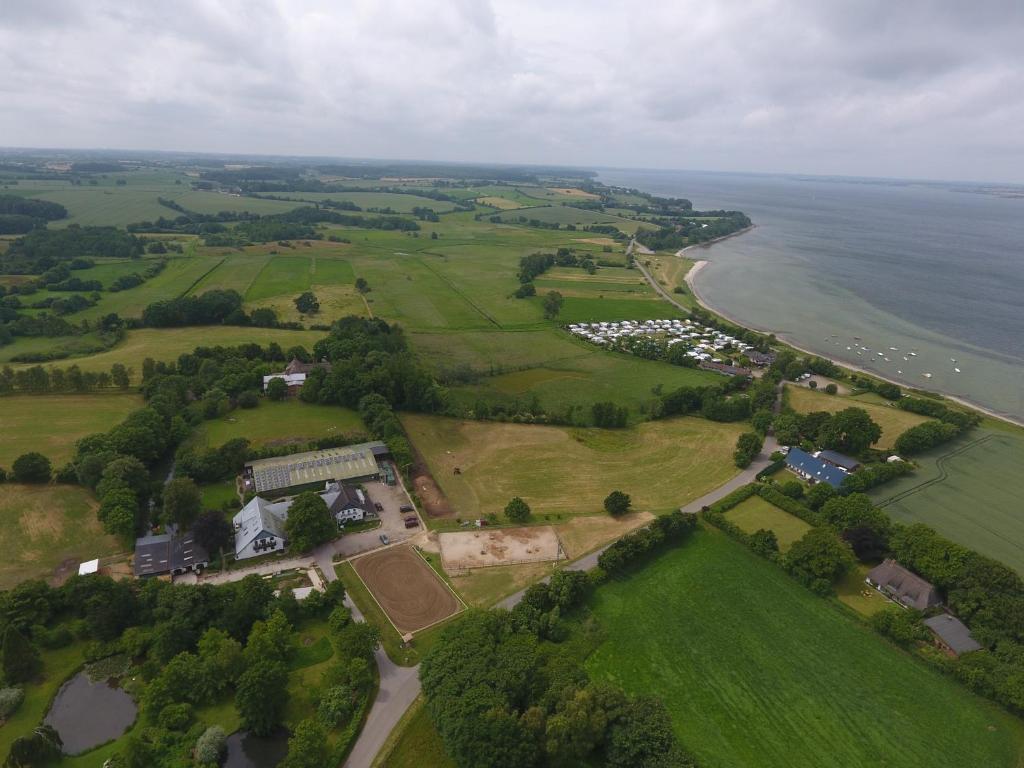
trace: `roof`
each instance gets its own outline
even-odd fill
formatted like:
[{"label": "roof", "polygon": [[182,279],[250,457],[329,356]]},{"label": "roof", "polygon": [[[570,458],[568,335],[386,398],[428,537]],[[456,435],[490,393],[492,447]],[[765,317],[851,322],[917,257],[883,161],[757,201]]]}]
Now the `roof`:
[{"label": "roof", "polygon": [[287,386],[298,386],[304,384],[306,377],[306,373],[297,373],[293,374],[287,373],[274,373],[263,376],[263,385],[265,389],[270,381],[276,379],[282,379]]},{"label": "roof", "polygon": [[95,559],[93,560],[87,561],[80,564],[78,572],[79,575],[88,575],[97,573],[99,568],[99,559]]},{"label": "roof", "polygon": [[702,369],[715,371],[732,376],[752,376],[751,370],[743,367],[731,365],[714,361],[702,361],[697,365]]},{"label": "roof", "polygon": [[887,592],[896,600],[906,606],[921,610],[940,604],[938,592],[934,586],[921,577],[905,568],[893,559],[889,558],[868,572],[866,578],[868,582]]},{"label": "roof", "polygon": [[317,368],[322,368],[329,371],[331,370],[331,365],[326,359],[319,362],[305,363],[294,357],[286,367],[284,372],[287,374],[305,374],[310,372]]},{"label": "roof", "polygon": [[793,446],[786,455],[785,461],[786,465],[798,470],[817,482],[825,482],[837,488],[841,486],[848,474],[842,469],[813,456],[800,448]]},{"label": "roof", "polygon": [[209,554],[195,541],[190,531],[180,535],[173,535],[168,533],[143,537],[136,540],[134,564],[134,572],[137,577],[163,574],[168,572],[209,564]]},{"label": "roof", "polygon": [[983,647],[973,638],[968,627],[955,617],[949,614],[944,613],[925,620],[924,624],[936,634],[943,643],[958,655],[973,651],[979,650]]},{"label": "roof", "polygon": [[818,458],[837,466],[852,472],[861,466],[861,463],[857,460],[844,454],[831,450],[823,450],[818,453]]},{"label": "roof", "polygon": [[290,501],[272,503],[256,495],[234,516],[232,521],[236,531],[235,538],[235,549],[236,555],[240,554],[245,548],[265,532],[286,541],[287,537],[284,532],[284,522],[287,518],[287,511],[290,505]]},{"label": "roof", "polygon": [[332,483],[320,494],[332,515],[344,509],[354,508],[365,509],[365,495],[357,488],[342,484]]},{"label": "roof", "polygon": [[327,449],[253,461],[246,465],[247,474],[252,477],[256,493],[316,482],[321,483],[332,480],[339,481],[379,474],[376,457],[381,449],[387,451],[386,446],[379,441],[343,447]]},{"label": "roof", "polygon": [[776,358],[776,356],[774,352],[763,353],[755,349],[745,351],[745,353],[750,361],[756,364],[770,364],[774,362]]}]

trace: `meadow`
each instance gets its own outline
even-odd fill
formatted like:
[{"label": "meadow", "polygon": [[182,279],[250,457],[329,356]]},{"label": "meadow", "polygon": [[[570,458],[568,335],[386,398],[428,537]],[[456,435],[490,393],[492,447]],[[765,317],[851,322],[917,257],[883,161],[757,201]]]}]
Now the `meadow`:
[{"label": "meadow", "polygon": [[1002,562],[1024,574],[1024,518],[1021,514],[1020,492],[1015,482],[1024,467],[1024,439],[1018,429],[985,427],[972,430],[959,439],[914,458],[920,467],[914,474],[888,483],[871,492],[872,499],[894,519],[903,523],[925,523],[952,540]]},{"label": "meadow", "polygon": [[580,229],[587,226],[596,225],[611,225],[616,227],[627,234],[634,234],[645,223],[612,214],[572,207],[568,205],[547,205],[542,207],[518,209],[503,215],[504,220],[512,224],[521,216],[525,216],[529,220],[536,220],[546,223],[557,223],[563,226],[574,225]]},{"label": "meadow", "polygon": [[531,506],[535,521],[542,522],[549,516],[601,514],[603,499],[613,490],[621,490],[631,495],[635,512],[665,513],[721,485],[736,473],[731,454],[742,425],[723,424],[695,418],[680,418],[642,424],[635,428],[616,430],[587,429],[480,422],[407,414],[401,420],[457,515],[467,518],[501,513],[511,497],[520,496]]},{"label": "meadow", "polygon": [[365,427],[355,411],[338,406],[310,404],[295,399],[277,402],[261,399],[259,407],[252,409],[236,409],[223,417],[202,422],[191,439],[198,445],[217,447],[232,439],[247,438],[254,446],[279,445],[294,443],[304,443],[317,439],[331,436],[361,434],[365,433]]},{"label": "meadow", "polygon": [[403,194],[375,191],[348,191],[344,192],[285,192],[275,193],[275,197],[298,201],[292,204],[268,200],[262,201],[288,205],[293,208],[304,203],[320,203],[324,201],[351,202],[365,211],[371,208],[383,209],[389,208],[396,214],[411,213],[414,208],[430,208],[438,214],[453,210],[452,203],[412,194]]},{"label": "meadow", "polygon": [[5,557],[0,566],[0,588],[7,589],[26,579],[53,577],[60,566],[68,563],[76,574],[80,562],[117,553],[121,550],[115,539],[104,533],[96,516],[97,503],[90,492],[78,486],[62,485],[32,486],[6,483],[0,496],[0,523],[5,533]]},{"label": "meadow", "polygon": [[603,642],[585,663],[592,677],[611,681],[634,693],[659,696],[669,708],[678,737],[706,768],[762,768],[767,765],[806,768],[834,765],[849,768],[934,768],[938,766],[1015,767],[1024,753],[1024,724],[887,643],[833,602],[815,596],[775,566],[717,532],[699,531],[685,546],[667,552],[626,578],[609,582],[595,592],[590,608],[601,627]]},{"label": "meadow", "polygon": [[818,411],[826,411],[832,413],[851,407],[864,409],[883,431],[880,439],[873,445],[877,448],[891,448],[897,437],[907,429],[928,420],[924,417],[907,411],[900,410],[893,405],[883,405],[870,400],[838,395],[830,395],[801,386],[787,385],[785,389],[785,402],[796,412],[802,414]]},{"label": "meadow", "polygon": [[38,451],[50,459],[55,471],[72,458],[77,440],[88,435],[107,431],[133,410],[142,407],[144,402],[141,396],[135,393],[102,392],[93,394],[27,395],[11,395],[0,398],[0,433],[4,436],[0,444],[0,466],[8,470],[17,457],[30,451]]},{"label": "meadow", "polygon": [[726,512],[726,519],[736,525],[746,533],[753,533],[760,529],[768,529],[775,533],[780,551],[784,552],[807,532],[811,526],[799,518],[775,506],[757,495],[753,495]]}]

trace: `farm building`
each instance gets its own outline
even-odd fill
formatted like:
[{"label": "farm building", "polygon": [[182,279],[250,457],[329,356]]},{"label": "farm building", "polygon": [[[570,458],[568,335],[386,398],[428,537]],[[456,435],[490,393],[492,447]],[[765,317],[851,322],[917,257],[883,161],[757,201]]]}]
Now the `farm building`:
[{"label": "farm building", "polygon": [[209,564],[209,555],[193,538],[191,531],[183,534],[174,534],[168,533],[143,537],[136,540],[134,560],[134,573],[136,577],[144,577],[184,573],[188,571],[198,571]]},{"label": "farm building", "polygon": [[269,374],[263,377],[263,388],[265,392],[269,383],[273,379],[283,379],[287,385],[289,394],[296,394],[304,384],[308,374],[317,368],[331,371],[331,364],[325,360],[315,363],[304,363],[294,358],[282,372]]},{"label": "farm building", "polygon": [[361,489],[341,484],[332,484],[322,496],[327,504],[329,509],[339,525],[352,521],[361,521],[366,518],[368,505],[365,494]]},{"label": "farm building", "polygon": [[817,457],[812,455],[797,447],[792,447],[786,455],[785,462],[787,467],[799,476],[811,482],[824,482],[836,488],[841,486],[847,475],[846,471]]},{"label": "farm building", "polygon": [[924,610],[941,604],[937,589],[930,583],[902,566],[890,557],[867,573],[865,581],[883,594],[899,604],[919,610]]},{"label": "farm building", "polygon": [[849,472],[855,472],[860,468],[861,464],[858,460],[833,450],[821,450],[816,457]]},{"label": "farm building", "polygon": [[972,636],[969,628],[958,619],[950,614],[944,613],[927,619],[923,622],[931,631],[935,637],[936,644],[950,655],[957,656],[983,648]]},{"label": "farm building", "polygon": [[729,376],[750,377],[752,373],[751,369],[710,360],[703,360],[698,363],[698,367],[702,369],[719,373]]},{"label": "farm building", "polygon": [[775,362],[776,356],[774,352],[770,352],[764,353],[754,349],[750,349],[745,353],[751,363],[759,367],[763,367],[768,366]]},{"label": "farm building", "polygon": [[360,444],[252,461],[244,466],[243,475],[246,490],[258,493],[312,483],[339,482],[360,479],[377,478],[381,471],[376,459],[388,455],[388,448],[381,442],[376,441]]}]

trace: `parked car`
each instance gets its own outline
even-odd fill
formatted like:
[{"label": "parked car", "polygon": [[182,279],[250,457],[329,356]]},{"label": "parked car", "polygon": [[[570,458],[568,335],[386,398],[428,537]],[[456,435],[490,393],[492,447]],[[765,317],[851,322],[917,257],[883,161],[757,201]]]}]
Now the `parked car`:
[{"label": "parked car", "polygon": [[382,544],[387,545],[391,542],[388,535],[384,533],[382,533],[379,537]]},{"label": "parked car", "polygon": [[383,505],[379,502],[375,502],[374,505],[376,511],[378,512],[382,512],[383,510]]},{"label": "parked car", "polygon": [[400,506],[400,512],[405,513],[414,511],[414,507],[409,504],[405,504]]},{"label": "parked car", "polygon": [[405,526],[407,529],[417,527],[419,526],[419,520],[415,517],[407,517],[404,521]]}]

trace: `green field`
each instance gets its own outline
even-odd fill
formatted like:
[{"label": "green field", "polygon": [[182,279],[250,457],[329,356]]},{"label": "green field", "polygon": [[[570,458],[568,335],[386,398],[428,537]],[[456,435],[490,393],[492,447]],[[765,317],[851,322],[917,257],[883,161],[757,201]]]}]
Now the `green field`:
[{"label": "green field", "polygon": [[[363,192],[287,192],[275,193],[275,197],[279,197],[297,201],[305,201],[317,203],[329,200],[337,202],[352,202],[364,210],[371,208],[389,208],[396,213],[411,213],[415,207],[430,208],[437,213],[441,213],[452,210],[452,204],[413,194],[403,194],[384,192]],[[290,204],[293,208],[302,202]]]},{"label": "green field", "polygon": [[277,402],[261,399],[259,407],[252,409],[236,409],[227,415],[218,419],[203,422],[191,438],[198,444],[216,447],[232,439],[241,437],[247,439],[255,446],[308,442],[319,438],[365,432],[365,427],[356,412],[339,406],[308,404],[298,400]]},{"label": "green field", "polygon": [[294,297],[316,285],[350,285],[354,283],[355,277],[351,264],[343,260],[319,258],[305,255],[274,255],[267,261],[245,293],[246,300],[252,302],[284,294]]},{"label": "green field", "polygon": [[792,409],[801,414],[816,411],[836,412],[853,406],[867,411],[870,416],[882,429],[882,436],[874,446],[880,448],[891,448],[897,437],[906,429],[926,421],[926,417],[896,408],[894,405],[882,405],[870,400],[827,394],[796,385],[787,385],[785,389],[786,402]]},{"label": "green field", "polygon": [[519,209],[504,214],[503,219],[509,223],[517,223],[519,216],[524,216],[529,220],[535,219],[545,223],[557,223],[563,225],[574,225],[581,229],[586,226],[598,224],[611,225],[628,234],[634,234],[644,223],[611,214],[577,208],[566,205],[550,205],[543,207]]},{"label": "green field", "polygon": [[442,742],[430,719],[422,697],[415,701],[393,732],[389,740],[372,764],[373,768],[456,768],[455,763],[447,756]]},{"label": "green field", "polygon": [[702,531],[684,546],[664,554],[628,578],[611,582],[596,591],[591,607],[602,629],[603,642],[585,664],[592,677],[609,680],[634,693],[659,696],[670,710],[678,737],[705,768],[818,768],[831,765],[846,768],[935,768],[939,766],[1016,767],[1024,753],[1024,728],[1020,721],[967,692],[964,688],[899,651],[832,602],[813,595],[778,568],[719,533]]},{"label": "green field", "polygon": [[502,512],[508,500],[517,495],[528,501],[538,522],[549,516],[602,513],[602,500],[615,488],[631,495],[634,510],[664,513],[706,493],[730,479],[736,473],[731,454],[742,425],[723,424],[695,418],[679,418],[641,424],[638,428],[615,430],[586,429],[464,421],[439,417],[405,414],[401,419],[413,444],[420,451],[456,513],[464,518]]},{"label": "green field", "polygon": [[67,485],[32,486],[7,483],[0,494],[0,523],[5,533],[5,557],[0,565],[0,589],[7,589],[26,579],[53,577],[59,566],[65,564],[76,573],[80,562],[117,553],[120,549],[116,541],[104,533],[96,516],[97,503],[90,492],[80,487]]},{"label": "green field", "polygon": [[1002,562],[1024,574],[1024,511],[1016,481],[1024,467],[1024,439],[1019,430],[978,428],[961,438],[914,459],[921,467],[912,475],[898,479],[873,490],[870,496],[895,520],[905,523],[925,523],[952,540]]},{"label": "green field", "polygon": [[767,529],[775,532],[780,551],[784,552],[807,532],[811,526],[799,518],[773,505],[756,494],[726,512],[726,519],[736,525],[746,533],[753,533],[760,529]]},{"label": "green field", "polygon": [[122,421],[128,413],[144,404],[141,396],[133,393],[96,393],[98,394],[20,395],[0,397],[0,432],[4,436],[0,444],[0,466],[9,470],[12,463],[19,455],[32,451],[38,451],[49,458],[55,470],[72,458],[76,441],[87,435],[107,431]]}]

